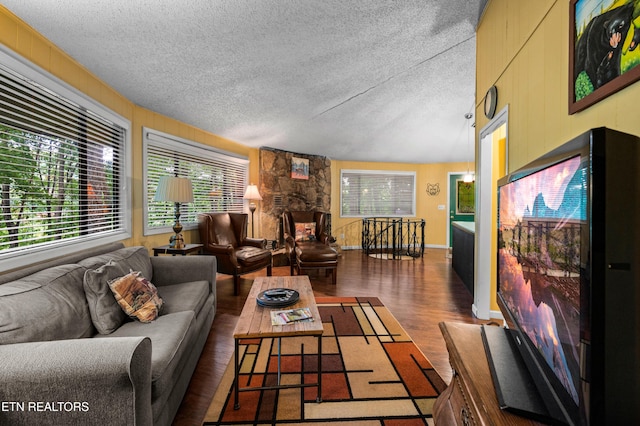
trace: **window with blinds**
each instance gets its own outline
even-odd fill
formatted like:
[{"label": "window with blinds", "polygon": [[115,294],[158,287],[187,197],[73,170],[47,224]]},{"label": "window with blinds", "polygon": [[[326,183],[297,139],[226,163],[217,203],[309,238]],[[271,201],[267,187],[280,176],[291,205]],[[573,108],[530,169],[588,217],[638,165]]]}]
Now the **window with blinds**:
[{"label": "window with blinds", "polygon": [[414,217],[416,212],[415,203],[416,198],[415,191],[415,181],[416,177],[414,172],[395,172],[363,170],[341,170],[341,217],[389,217],[393,216],[404,217]]},{"label": "window with blinds", "polygon": [[29,262],[16,262],[15,258],[28,254],[31,262],[69,251],[82,249],[83,243],[94,245],[129,237],[128,197],[124,188],[126,178],[124,152],[128,129],[128,123],[47,74],[29,67],[25,63],[0,52],[0,116],[0,263],[10,261],[11,267]]},{"label": "window with blinds", "polygon": [[243,212],[245,201],[243,197],[248,182],[248,159],[219,151],[211,147],[154,130],[146,128],[143,131],[143,154],[146,162],[144,174],[146,203],[144,207],[145,223],[145,235],[172,232],[172,226],[175,221],[174,204],[170,202],[156,202],[154,198],[160,177],[169,175],[190,178],[193,188],[194,202],[181,204],[180,209],[180,221],[184,229],[197,229],[197,214],[203,212]]}]

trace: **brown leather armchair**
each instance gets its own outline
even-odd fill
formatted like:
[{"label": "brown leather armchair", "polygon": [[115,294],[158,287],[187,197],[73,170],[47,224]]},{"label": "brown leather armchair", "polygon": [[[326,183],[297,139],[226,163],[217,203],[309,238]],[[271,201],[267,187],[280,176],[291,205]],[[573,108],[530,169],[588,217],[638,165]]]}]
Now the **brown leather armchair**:
[{"label": "brown leather armchair", "polygon": [[326,228],[327,222],[327,213],[316,211],[284,211],[283,216],[283,231],[285,242],[286,253],[289,259],[291,270],[290,274],[294,276],[294,269],[298,268],[298,274],[304,269],[324,269],[332,274],[332,282],[336,285],[337,273],[337,252],[330,246],[331,238]]},{"label": "brown leather armchair", "polygon": [[266,248],[266,239],[247,238],[247,231],[248,215],[241,213],[202,213],[198,215],[200,240],[203,245],[203,253],[216,256],[217,260],[217,272],[224,274],[232,275],[234,279],[234,294],[239,295],[239,277],[244,274],[256,271],[266,267],[268,276],[272,276],[272,252]]}]

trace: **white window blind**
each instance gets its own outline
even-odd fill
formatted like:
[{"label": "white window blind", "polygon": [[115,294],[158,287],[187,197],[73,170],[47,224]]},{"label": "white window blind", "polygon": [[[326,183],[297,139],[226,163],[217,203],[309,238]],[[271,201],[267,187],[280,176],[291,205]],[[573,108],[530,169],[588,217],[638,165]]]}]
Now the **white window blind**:
[{"label": "white window blind", "polygon": [[379,217],[404,216],[411,217],[415,216],[415,172],[393,172],[369,170],[341,170],[341,217]]},{"label": "white window blind", "polygon": [[27,262],[16,262],[14,258],[30,253],[29,262],[61,254],[60,248],[70,251],[81,249],[83,243],[94,245],[114,240],[127,238],[130,234],[127,214],[129,198],[124,187],[126,177],[124,155],[128,124],[124,119],[113,121],[114,114],[76,93],[53,78],[1,52],[0,58],[5,65],[0,65],[0,263],[14,259],[7,265],[14,266]]},{"label": "white window blind", "polygon": [[180,221],[184,229],[197,229],[197,214],[203,212],[243,212],[245,201],[243,197],[248,182],[248,159],[221,152],[211,147],[154,130],[145,128],[143,132],[145,166],[145,235],[169,232],[175,220],[173,203],[153,201],[160,176],[176,176],[189,178],[193,184],[194,203],[181,204],[181,214]]}]

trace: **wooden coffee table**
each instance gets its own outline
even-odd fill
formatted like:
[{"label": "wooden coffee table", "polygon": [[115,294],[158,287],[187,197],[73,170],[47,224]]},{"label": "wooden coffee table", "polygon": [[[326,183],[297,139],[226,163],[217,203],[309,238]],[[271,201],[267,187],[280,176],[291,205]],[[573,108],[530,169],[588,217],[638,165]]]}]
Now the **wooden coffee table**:
[{"label": "wooden coffee table", "polygon": [[[255,279],[244,306],[234,332],[235,352],[234,356],[235,378],[235,393],[234,408],[239,409],[239,392],[251,390],[318,387],[317,402],[321,402],[322,339],[323,327],[309,280],[307,276],[274,276],[270,277],[259,277]],[[278,378],[276,386],[239,388],[239,343],[241,339],[250,339],[252,338],[278,338]],[[280,363],[281,359],[280,346],[281,338],[286,337],[309,336],[317,336],[318,346],[318,368],[317,383],[309,383],[286,385],[282,385],[280,381]],[[260,292],[275,288],[290,288],[298,291],[300,298],[295,304],[282,308],[263,307],[257,304],[257,297]],[[271,311],[298,308],[308,307],[315,321],[309,322],[295,322],[284,325],[272,325],[271,316]]]}]

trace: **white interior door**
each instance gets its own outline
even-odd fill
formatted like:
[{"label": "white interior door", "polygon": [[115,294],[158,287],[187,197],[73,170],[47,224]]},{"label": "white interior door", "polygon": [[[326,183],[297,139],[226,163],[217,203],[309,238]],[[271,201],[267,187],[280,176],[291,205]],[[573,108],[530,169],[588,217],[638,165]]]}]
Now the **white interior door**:
[{"label": "white interior door", "polygon": [[[497,215],[494,208],[496,199],[497,179],[506,173],[507,168],[506,163],[503,170],[499,170],[496,161],[498,146],[496,134],[503,134],[507,140],[506,146],[508,147],[508,104],[479,133],[478,161],[476,175],[476,222],[474,288],[474,301],[472,309],[475,316],[481,319],[502,318],[500,311],[491,311],[491,299],[495,286],[492,290],[492,266],[495,266],[496,258],[496,243],[492,238],[495,232],[495,222]],[[509,153],[505,152],[506,159]]]}]

